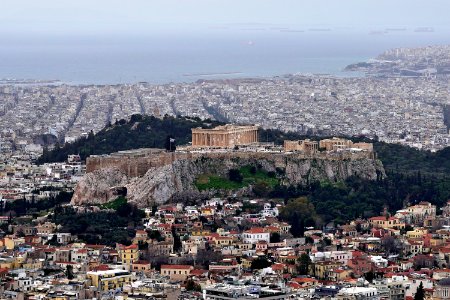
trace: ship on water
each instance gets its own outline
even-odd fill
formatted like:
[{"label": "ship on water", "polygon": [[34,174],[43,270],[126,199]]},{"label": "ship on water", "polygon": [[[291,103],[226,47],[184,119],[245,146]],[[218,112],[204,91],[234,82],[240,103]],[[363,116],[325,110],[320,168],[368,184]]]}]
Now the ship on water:
[{"label": "ship on water", "polygon": [[432,27],[419,27],[415,29],[414,32],[423,33],[427,33],[434,32],[434,28]]}]

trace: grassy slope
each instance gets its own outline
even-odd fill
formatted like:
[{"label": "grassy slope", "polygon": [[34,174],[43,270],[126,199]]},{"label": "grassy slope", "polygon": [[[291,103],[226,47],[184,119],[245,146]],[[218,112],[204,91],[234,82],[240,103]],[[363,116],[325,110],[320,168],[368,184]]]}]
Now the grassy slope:
[{"label": "grassy slope", "polygon": [[254,173],[251,172],[251,166],[245,166],[239,169],[239,170],[243,178],[242,182],[238,182],[232,181],[227,178],[221,176],[208,174],[204,174],[198,177],[195,183],[196,187],[200,190],[215,189],[219,189],[232,190],[237,189],[261,182],[272,188],[278,184],[278,179],[274,177],[269,176],[269,174],[262,170],[258,170]]}]

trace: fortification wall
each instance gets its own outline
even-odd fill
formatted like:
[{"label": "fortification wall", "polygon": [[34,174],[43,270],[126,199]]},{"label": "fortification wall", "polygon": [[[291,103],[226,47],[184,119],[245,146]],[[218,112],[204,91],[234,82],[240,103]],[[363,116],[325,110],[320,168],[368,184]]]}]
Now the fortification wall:
[{"label": "fortification wall", "polygon": [[210,152],[170,152],[159,151],[152,152],[145,156],[124,155],[118,156],[114,155],[108,156],[96,156],[88,157],[86,163],[86,169],[87,173],[106,168],[118,168],[129,177],[142,177],[150,168],[156,168],[172,164],[175,160],[196,159],[203,157],[228,160],[229,159],[239,159],[270,160],[274,162],[275,166],[283,166],[286,160],[290,157],[298,159],[314,159],[336,161],[347,160],[370,159],[375,159],[374,153],[366,151],[356,152],[352,152],[346,151],[331,153],[320,152],[308,155],[296,152],[292,153],[278,152],[256,152],[246,151]]}]

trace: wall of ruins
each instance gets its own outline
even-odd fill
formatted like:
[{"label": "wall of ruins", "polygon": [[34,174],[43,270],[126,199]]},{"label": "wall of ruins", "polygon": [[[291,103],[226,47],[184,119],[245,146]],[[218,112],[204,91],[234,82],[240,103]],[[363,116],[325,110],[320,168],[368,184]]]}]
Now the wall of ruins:
[{"label": "wall of ruins", "polygon": [[337,160],[375,159],[375,153],[366,151],[356,152],[345,151],[334,153],[329,153],[319,152],[311,154],[299,153],[249,152],[239,151],[217,152],[166,152],[163,151],[150,154],[152,155],[138,157],[134,156],[96,156],[88,157],[86,161],[86,169],[87,173],[100,169],[107,168],[118,168],[130,177],[139,177],[144,175],[149,169],[171,164],[176,160],[187,159],[195,159],[203,157],[217,158],[226,160],[235,158],[248,159],[262,159],[274,161],[277,164],[282,165],[285,160],[289,157],[297,159],[314,159]]}]

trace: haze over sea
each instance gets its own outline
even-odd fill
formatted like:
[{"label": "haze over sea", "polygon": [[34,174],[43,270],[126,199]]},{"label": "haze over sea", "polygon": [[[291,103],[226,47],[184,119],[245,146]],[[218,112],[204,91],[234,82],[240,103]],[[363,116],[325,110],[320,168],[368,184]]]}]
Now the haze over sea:
[{"label": "haze over sea", "polygon": [[434,32],[415,32],[413,28],[395,28],[389,31],[381,30],[360,30],[349,28],[333,28],[311,27],[292,30],[278,26],[251,24],[246,26],[234,25],[227,25],[191,32],[187,34],[172,34],[140,36],[136,35],[100,36],[3,36],[0,46],[0,79],[20,79],[59,80],[71,84],[105,84],[132,83],[144,81],[157,84],[173,82],[191,82],[200,79],[210,79],[240,77],[268,77],[294,73],[331,74],[338,76],[356,76],[342,70],[348,64],[371,59],[389,48],[450,44],[450,34],[447,28],[435,28]]}]

